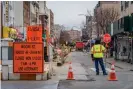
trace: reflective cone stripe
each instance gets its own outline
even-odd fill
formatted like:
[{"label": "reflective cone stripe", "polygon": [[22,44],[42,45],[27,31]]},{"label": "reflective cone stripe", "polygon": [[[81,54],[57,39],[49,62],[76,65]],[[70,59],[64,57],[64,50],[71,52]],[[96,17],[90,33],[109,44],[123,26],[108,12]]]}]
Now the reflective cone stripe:
[{"label": "reflective cone stripe", "polygon": [[115,68],[113,64],[111,67],[111,70],[115,70]]},{"label": "reflective cone stripe", "polygon": [[72,72],[72,67],[69,67],[69,72]]}]

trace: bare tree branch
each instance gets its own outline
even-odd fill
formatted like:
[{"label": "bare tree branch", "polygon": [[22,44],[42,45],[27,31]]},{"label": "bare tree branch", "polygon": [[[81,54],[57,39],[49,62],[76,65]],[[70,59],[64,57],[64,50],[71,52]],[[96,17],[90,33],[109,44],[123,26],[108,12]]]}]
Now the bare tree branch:
[{"label": "bare tree branch", "polygon": [[67,40],[67,42],[70,41],[70,36],[67,31],[63,30],[62,32],[61,30],[60,38],[60,42],[61,44],[65,44],[66,42]]},{"label": "bare tree branch", "polygon": [[105,33],[107,32],[107,28],[109,24],[110,24],[116,20],[118,19],[119,15],[118,10],[113,7],[109,8],[110,7],[106,8],[100,8],[98,9],[100,10],[96,11],[95,16],[95,22],[96,20],[98,27],[99,25],[101,29],[102,27],[101,31],[102,29],[104,34]]}]

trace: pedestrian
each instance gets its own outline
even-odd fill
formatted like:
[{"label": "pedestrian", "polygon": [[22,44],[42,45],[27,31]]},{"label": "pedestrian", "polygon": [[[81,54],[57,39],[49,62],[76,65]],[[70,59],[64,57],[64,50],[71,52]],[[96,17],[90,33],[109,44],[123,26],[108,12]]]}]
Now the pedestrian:
[{"label": "pedestrian", "polygon": [[104,64],[103,60],[104,54],[104,53],[106,50],[104,46],[102,45],[101,44],[101,40],[100,39],[96,39],[95,43],[91,49],[91,55],[92,59],[95,63],[96,73],[96,75],[99,75],[99,63],[103,72],[103,75],[107,75],[107,74]]}]

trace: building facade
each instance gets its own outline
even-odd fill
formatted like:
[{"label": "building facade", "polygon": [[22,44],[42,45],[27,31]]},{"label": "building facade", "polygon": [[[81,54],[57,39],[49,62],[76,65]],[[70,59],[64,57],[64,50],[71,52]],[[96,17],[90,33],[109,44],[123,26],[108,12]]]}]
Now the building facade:
[{"label": "building facade", "polygon": [[[94,11],[96,11],[93,13],[95,13],[101,8],[107,8],[114,7],[118,10],[119,16],[119,18],[111,24],[108,27],[107,31],[110,35],[111,33],[112,39],[111,44],[110,42],[111,47],[113,47],[115,51],[114,50],[114,55],[115,59],[118,59],[126,61],[131,63],[132,62],[133,64],[133,46],[132,48],[133,41],[132,36],[133,38],[133,8],[132,10],[133,6],[133,1],[119,1],[115,2],[115,1],[108,2],[104,1],[99,1],[97,5]],[[125,54],[122,49],[124,48],[125,47],[127,51],[126,52]]]},{"label": "building facade", "polygon": [[41,24],[43,28],[43,32],[42,30],[43,34],[42,32],[44,39],[46,35],[44,34],[46,34],[44,30],[44,28],[45,30],[48,24],[48,16],[47,12],[46,1],[39,1],[39,9],[40,7],[39,12],[39,24]]},{"label": "building facade", "polygon": [[71,41],[76,40],[80,40],[81,38],[81,32],[77,30],[72,30],[74,29],[67,31],[70,37]]},{"label": "building facade", "polygon": [[[96,16],[96,14],[101,10],[99,9],[103,9],[110,8],[108,9],[114,8],[114,10],[118,12],[119,16],[121,12],[120,9],[120,1],[98,1],[98,3],[95,7],[94,12],[94,16]],[[97,30],[98,36],[101,36],[103,34],[102,30],[102,29],[104,29],[99,26],[98,25],[97,23]],[[120,18],[120,17],[121,16],[117,17]],[[98,16],[98,15],[97,14],[97,16]]]},{"label": "building facade", "polygon": [[86,31],[89,38],[91,37],[91,30],[92,30],[91,26],[92,16],[86,16]]},{"label": "building facade", "polygon": [[28,1],[23,1],[23,20],[24,18],[23,22],[24,20],[24,25],[25,27],[29,25],[30,25],[30,2]]},{"label": "building facade", "polygon": [[89,39],[88,32],[86,28],[82,28],[82,40],[88,41],[87,40]]},{"label": "building facade", "polygon": [[58,24],[55,24],[54,27],[54,33],[57,40],[61,39],[60,38],[60,34],[61,32],[65,27]]},{"label": "building facade", "polygon": [[[26,28],[29,24],[30,26],[30,2],[28,1],[18,1],[20,2],[15,1],[14,4],[14,9],[15,13],[14,14],[15,18],[14,19],[15,21],[14,28],[16,28],[20,33],[23,37],[24,41],[26,38],[26,34],[27,36],[26,31],[27,33]],[[18,12],[20,13],[17,13]]]},{"label": "building facade", "polygon": [[133,13],[133,8],[132,10],[133,6],[133,1],[121,1],[121,17],[123,17]]},{"label": "building facade", "polygon": [[34,25],[39,24],[39,1],[34,1],[30,2],[30,25]]},{"label": "building facade", "polygon": [[50,10],[50,31],[52,36],[54,36],[54,15],[51,9]]},{"label": "building facade", "polygon": [[97,31],[96,22],[93,22],[92,25],[91,38],[91,39],[95,39],[99,36],[96,35],[98,35]]},{"label": "building facade", "polygon": [[47,1],[39,1],[39,14],[45,14],[46,2]]},{"label": "building facade", "polygon": [[12,1],[2,1],[2,19],[3,17],[2,23],[3,21],[2,25],[5,26],[13,26],[14,24],[14,2]]},{"label": "building facade", "polygon": [[[120,54],[115,57],[118,59],[124,60],[128,62],[133,63],[133,45],[132,47],[133,43],[133,37],[132,39],[133,35],[133,8],[132,10],[133,6],[133,1],[121,1],[120,4],[121,5],[120,8],[121,8],[120,19],[114,22],[113,25],[113,36],[115,40],[115,42],[114,42],[116,46],[118,46],[118,48],[117,48],[119,53]],[[120,49],[123,49],[124,46],[127,50],[126,54],[123,54],[123,50]],[[125,57],[125,58],[122,57],[126,56]]]}]

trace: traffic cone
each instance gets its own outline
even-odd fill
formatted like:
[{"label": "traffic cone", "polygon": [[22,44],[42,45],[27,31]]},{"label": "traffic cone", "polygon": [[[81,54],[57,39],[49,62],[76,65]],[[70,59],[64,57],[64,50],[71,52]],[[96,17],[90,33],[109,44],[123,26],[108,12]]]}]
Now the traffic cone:
[{"label": "traffic cone", "polygon": [[109,74],[108,80],[111,81],[117,81],[117,79],[115,69],[114,63],[112,63],[111,68],[111,70]]},{"label": "traffic cone", "polygon": [[67,78],[67,80],[74,80],[74,74],[73,74],[71,62],[69,64],[69,68]]}]

